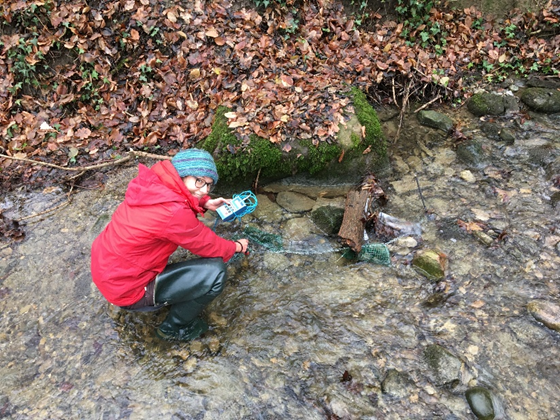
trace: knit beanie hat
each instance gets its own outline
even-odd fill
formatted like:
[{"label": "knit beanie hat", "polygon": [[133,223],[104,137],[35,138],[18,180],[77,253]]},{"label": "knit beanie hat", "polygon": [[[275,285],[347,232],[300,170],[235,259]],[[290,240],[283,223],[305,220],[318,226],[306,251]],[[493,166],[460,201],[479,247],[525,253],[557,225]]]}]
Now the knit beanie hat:
[{"label": "knit beanie hat", "polygon": [[201,177],[211,177],[215,184],[216,184],[219,178],[216,166],[213,158],[210,153],[204,150],[193,148],[185,150],[182,150],[172,158],[171,162],[181,178],[188,176]]}]

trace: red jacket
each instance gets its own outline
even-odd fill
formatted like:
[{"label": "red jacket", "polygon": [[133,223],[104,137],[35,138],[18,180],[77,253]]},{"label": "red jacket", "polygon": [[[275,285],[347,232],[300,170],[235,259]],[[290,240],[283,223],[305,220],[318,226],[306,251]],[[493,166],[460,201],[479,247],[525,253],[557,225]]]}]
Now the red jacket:
[{"label": "red jacket", "polygon": [[199,200],[190,193],[170,161],[161,161],[150,169],[140,163],[138,176],[129,183],[124,202],[119,205],[106,228],[93,242],[91,256],[91,270],[94,283],[109,302],[119,306],[128,306],[140,300],[145,295],[144,287],[164,270],[172,253],[180,246],[201,257],[220,257],[226,262],[235,254],[235,242],[223,239],[197,219],[197,214],[205,212],[202,206],[211,198],[206,196]]}]

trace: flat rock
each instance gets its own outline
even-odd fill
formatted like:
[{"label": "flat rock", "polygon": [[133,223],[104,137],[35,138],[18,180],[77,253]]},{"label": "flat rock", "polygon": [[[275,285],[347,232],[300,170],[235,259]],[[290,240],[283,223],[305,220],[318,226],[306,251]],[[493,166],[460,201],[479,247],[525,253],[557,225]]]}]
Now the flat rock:
[{"label": "flat rock", "polygon": [[307,196],[296,192],[285,191],[278,193],[276,201],[279,206],[292,213],[298,213],[310,211],[315,206],[315,201]]}]

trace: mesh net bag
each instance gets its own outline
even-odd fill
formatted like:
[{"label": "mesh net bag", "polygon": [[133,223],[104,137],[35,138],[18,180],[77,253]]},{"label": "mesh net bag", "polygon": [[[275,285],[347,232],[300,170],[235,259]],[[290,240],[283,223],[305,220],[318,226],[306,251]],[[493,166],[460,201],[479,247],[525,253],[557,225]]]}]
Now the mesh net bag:
[{"label": "mesh net bag", "polygon": [[275,252],[279,252],[283,250],[283,241],[280,235],[268,233],[261,230],[257,228],[250,226],[246,226],[244,229],[245,236],[249,239],[251,243],[255,243],[267,249]]},{"label": "mesh net bag", "polygon": [[381,265],[387,266],[391,265],[390,253],[388,248],[385,244],[381,243],[372,243],[363,245],[359,254],[358,254],[349,248],[343,253],[343,257],[347,259],[354,259],[360,261]]},{"label": "mesh net bag", "polygon": [[[246,226],[243,231],[244,236],[249,240],[251,244],[256,244],[272,252],[282,252],[309,255],[314,254],[318,254],[337,251],[328,243],[324,243],[320,240],[302,241],[294,241],[290,242],[285,246],[281,235],[269,233],[263,231],[253,226]],[[357,254],[348,247],[343,252],[343,257],[349,259],[381,265],[390,266],[391,262],[389,250],[385,244],[381,243],[372,243],[363,245],[359,254]]]}]

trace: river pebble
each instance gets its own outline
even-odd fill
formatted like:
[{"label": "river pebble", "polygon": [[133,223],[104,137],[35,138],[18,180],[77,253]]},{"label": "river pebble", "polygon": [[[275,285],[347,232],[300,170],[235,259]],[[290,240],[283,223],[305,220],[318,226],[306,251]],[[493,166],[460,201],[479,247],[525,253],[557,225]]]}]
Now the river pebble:
[{"label": "river pebble", "polygon": [[466,397],[470,407],[472,411],[479,420],[493,420],[495,417],[495,413],[492,401],[492,397],[490,391],[482,387],[474,387],[466,390]]},{"label": "river pebble", "polygon": [[532,316],[538,321],[543,323],[547,327],[556,331],[560,331],[560,306],[551,302],[543,300],[532,300],[527,305],[527,309]]}]

